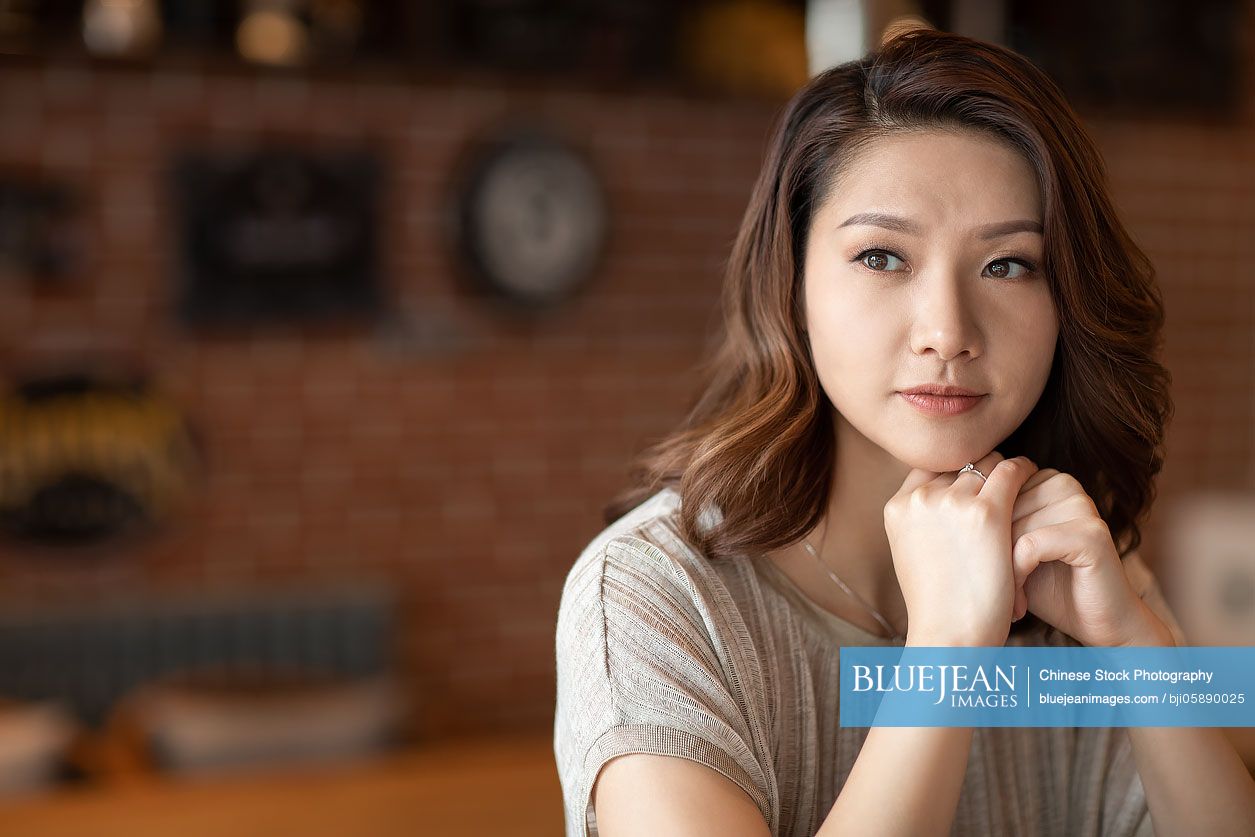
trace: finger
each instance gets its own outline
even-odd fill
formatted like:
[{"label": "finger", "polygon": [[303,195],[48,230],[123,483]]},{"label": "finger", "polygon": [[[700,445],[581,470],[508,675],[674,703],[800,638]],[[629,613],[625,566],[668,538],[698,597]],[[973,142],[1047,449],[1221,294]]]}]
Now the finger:
[{"label": "finger", "polygon": [[970,496],[974,496],[981,490],[985,480],[980,476],[983,474],[986,478],[1003,458],[1000,453],[995,450],[973,463],[974,467],[982,473],[978,475],[970,471],[960,473],[955,471],[950,481],[951,487]]},{"label": "finger", "polygon": [[1013,605],[1012,622],[1017,621],[1024,616],[1028,608],[1028,602],[1026,592],[1022,586],[1017,586]]},{"label": "finger", "polygon": [[[1087,548],[1092,542],[1092,535],[1089,529],[1090,523],[1071,520],[1063,522],[1035,529],[1022,535],[1013,541],[1012,554],[1013,572],[1017,586],[1022,586],[1029,575],[1042,563],[1057,560],[1072,566],[1089,566],[1091,562]],[[1100,519],[1097,523],[1105,526]]]},{"label": "finger", "polygon": [[1050,498],[1045,494],[1039,491],[1033,491],[1025,492],[1021,491],[1014,502],[1012,510],[1012,522],[1017,521],[1050,506]]},{"label": "finger", "polygon": [[1017,589],[1022,589],[1030,575],[1044,560],[1038,556],[1038,547],[1020,546],[1022,538],[1014,538],[1012,552],[1013,582]]},{"label": "finger", "polygon": [[1022,492],[1028,492],[1060,472],[1056,468],[1040,468],[1025,484],[1022,489]]},{"label": "finger", "polygon": [[909,473],[895,495],[908,495],[920,486],[931,481],[940,475],[940,472],[933,472],[925,469],[913,468]]},{"label": "finger", "polygon": [[[1093,501],[1076,480],[1053,469],[1044,469],[1051,471],[1050,477],[1031,488],[1022,488],[1013,508],[1012,521],[1017,520],[1027,515],[1056,503],[1063,502],[1075,497],[1082,508],[1088,507],[1091,513],[1095,510]],[[1027,485],[1042,472],[1040,471],[1024,485]]]},{"label": "finger", "polygon": [[1037,466],[1025,457],[1017,457],[1001,461],[988,473],[988,477],[980,489],[980,496],[990,498],[1009,517],[1020,487],[1037,470]]},{"label": "finger", "polygon": [[1013,513],[1011,535],[1013,542],[1025,533],[1051,525],[1074,520],[1082,520],[1095,517],[1096,513],[1092,503],[1088,498],[1077,495],[1070,495],[1048,503],[1041,508],[1017,519]]},{"label": "finger", "polygon": [[1041,469],[1036,472],[1024,483],[1016,499],[1013,511],[1013,521],[1046,506],[1050,502],[1052,493],[1052,484],[1048,483],[1050,476],[1058,472],[1053,469]]}]

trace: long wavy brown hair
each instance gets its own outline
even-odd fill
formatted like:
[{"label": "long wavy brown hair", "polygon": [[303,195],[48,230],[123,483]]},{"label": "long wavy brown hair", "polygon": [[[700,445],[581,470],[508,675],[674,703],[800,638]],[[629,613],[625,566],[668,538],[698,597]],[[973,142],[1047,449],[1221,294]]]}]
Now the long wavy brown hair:
[{"label": "long wavy brown hair", "polygon": [[[1164,314],[1152,265],[1118,220],[1100,154],[1056,84],[1026,58],[1004,47],[937,30],[917,28],[894,37],[863,58],[824,70],[794,95],[773,127],[771,142],[726,266],[722,302],[723,328],[719,346],[698,366],[705,384],[679,427],[641,453],[631,469],[631,485],[603,509],[609,524],[663,487],[674,486],[681,496],[680,533],[712,561],[737,553],[755,555],[789,546],[815,527],[827,508],[836,454],[832,405],[821,388],[806,339],[800,287],[812,211],[823,204],[843,163],[862,145],[895,130],[960,127],[987,133],[1013,145],[1032,165],[1044,201],[1044,267],[1061,325],[1051,372],[1039,402],[1017,430],[997,447],[1005,458],[1021,455],[1074,476],[1092,498],[1124,557],[1142,543],[1139,522],[1154,500],[1154,476],[1161,470],[1164,429],[1173,412],[1169,373],[1158,360]],[[1012,627],[1025,630],[1035,621],[1030,614]],[[717,508],[714,519],[700,516]]]}]

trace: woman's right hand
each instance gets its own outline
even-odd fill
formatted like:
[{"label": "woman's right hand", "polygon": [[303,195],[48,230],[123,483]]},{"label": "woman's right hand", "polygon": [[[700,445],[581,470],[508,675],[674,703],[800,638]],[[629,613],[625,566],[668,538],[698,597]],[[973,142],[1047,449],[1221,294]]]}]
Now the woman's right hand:
[{"label": "woman's right hand", "polygon": [[884,519],[896,573],[908,611],[908,645],[1004,646],[1015,613],[1021,609],[1023,592],[1016,589],[1012,559],[1012,508],[1023,484],[1039,468],[1025,456],[1005,460],[995,450],[974,464],[988,479],[975,474],[914,469],[884,508]]}]

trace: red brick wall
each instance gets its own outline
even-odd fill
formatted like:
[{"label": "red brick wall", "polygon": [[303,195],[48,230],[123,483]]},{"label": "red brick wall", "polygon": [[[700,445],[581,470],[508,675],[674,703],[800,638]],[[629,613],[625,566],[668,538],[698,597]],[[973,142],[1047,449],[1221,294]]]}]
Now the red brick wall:
[{"label": "red brick wall", "polygon": [[1106,158],[1115,193],[1129,228],[1156,265],[1166,304],[1166,362],[1173,374],[1176,415],[1169,432],[1165,467],[1160,482],[1160,499],[1148,525],[1147,558],[1156,561],[1156,534],[1173,499],[1198,489],[1247,490],[1255,489],[1255,7],[1250,7],[1239,35],[1242,43],[1241,100],[1237,113],[1220,115],[1207,123],[1159,118],[1111,123],[1087,113]]},{"label": "red brick wall", "polygon": [[[84,195],[87,255],[81,286],[51,295],[11,281],[0,286],[0,367],[7,376],[75,352],[137,359],[184,404],[206,438],[209,474],[186,518],[134,553],[61,563],[8,550],[0,564],[0,595],[16,598],[106,596],[115,591],[270,581],[384,578],[404,589],[405,654],[424,731],[437,732],[543,725],[552,717],[554,621],[561,582],[577,552],[599,530],[598,507],[618,486],[631,452],[674,421],[689,391],[684,369],[700,355],[718,286],[718,266],[735,231],[773,106],[642,94],[601,95],[574,90],[323,82],[184,71],[170,74],[55,66],[6,68],[0,79],[0,166],[71,181]],[[187,143],[237,145],[277,136],[315,147],[366,142],[386,159],[383,270],[401,325],[323,336],[294,329],[255,330],[251,336],[197,338],[174,321],[171,277],[176,265],[165,174],[170,157]],[[591,154],[607,183],[615,217],[608,253],[594,287],[568,308],[528,329],[503,322],[459,290],[440,231],[443,192],[462,146],[480,127],[512,112],[543,114]]]},{"label": "red brick wall", "polygon": [[[776,103],[747,103],[639,92],[614,94],[476,83],[463,86],[299,80],[259,75],[49,65],[5,67],[0,76],[0,166],[69,180],[84,193],[88,258],[80,287],[51,295],[15,282],[0,283],[0,370],[8,377],[46,359],[77,351],[139,359],[184,404],[205,435],[210,470],[187,517],[134,553],[66,564],[7,550],[0,562],[0,596],[26,600],[281,580],[392,579],[404,591],[404,653],[420,728],[430,734],[548,726],[553,712],[553,628],[562,579],[577,554],[600,529],[599,506],[620,486],[630,454],[672,426],[696,383],[689,372],[713,326],[719,275],[759,163]],[[384,208],[383,277],[403,322],[399,331],[317,334],[271,328],[238,338],[198,338],[178,327],[172,315],[173,246],[165,171],[171,155],[187,143],[233,145],[284,136],[313,147],[362,142],[380,149],[389,173]],[[1103,149],[1124,219],[1158,266],[1168,306],[1168,362],[1176,377],[1177,408],[1160,502],[1196,487],[1249,487],[1255,482],[1255,329],[1255,73],[1247,71],[1244,105],[1236,120],[1207,125],[1156,119],[1112,122],[1086,114]],[[509,327],[458,290],[440,232],[442,190],[464,141],[482,125],[514,110],[545,115],[591,153],[608,185],[615,223],[604,268],[587,294],[534,329]],[[1255,58],[1255,26],[1247,26],[1246,55]],[[1155,561],[1153,521],[1146,556]]]}]

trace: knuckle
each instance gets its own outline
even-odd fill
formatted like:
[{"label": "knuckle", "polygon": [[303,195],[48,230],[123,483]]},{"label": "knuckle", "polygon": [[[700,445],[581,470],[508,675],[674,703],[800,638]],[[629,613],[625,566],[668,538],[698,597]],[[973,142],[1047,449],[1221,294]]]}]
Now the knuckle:
[{"label": "knuckle", "polygon": [[1086,513],[1096,513],[1096,508],[1092,500],[1087,494],[1082,493],[1072,495],[1067,502],[1071,505],[1076,507],[1079,512]]},{"label": "knuckle", "polygon": [[897,495],[891,498],[884,506],[884,517],[886,522],[897,521],[902,519],[909,514],[914,501],[913,500],[913,494]]},{"label": "knuckle", "polygon": [[1013,476],[1024,470],[1022,463],[1016,459],[1009,459],[998,463],[995,467],[995,471],[1009,472]]},{"label": "knuckle", "polygon": [[1068,491],[1085,493],[1081,483],[1075,477],[1070,474],[1060,472],[1054,476],[1054,479],[1061,483]]},{"label": "knuckle", "polygon": [[1039,470],[1038,474],[1042,476],[1044,482],[1052,481],[1057,477],[1061,475],[1061,472],[1053,468],[1044,468]]},{"label": "knuckle", "polygon": [[896,497],[889,500],[885,505],[883,509],[883,517],[886,522],[897,520],[901,512],[901,501]]},{"label": "knuckle", "polygon": [[908,508],[915,509],[922,509],[934,502],[936,496],[937,490],[933,484],[928,484],[915,489],[908,498]]},{"label": "knuckle", "polygon": [[978,497],[972,500],[970,504],[970,513],[976,521],[981,524],[992,522],[995,518],[997,514],[997,510],[991,501]]},{"label": "knuckle", "polygon": [[1091,518],[1089,529],[1090,533],[1093,537],[1100,538],[1106,538],[1110,536],[1109,528],[1106,522],[1101,517]]}]

